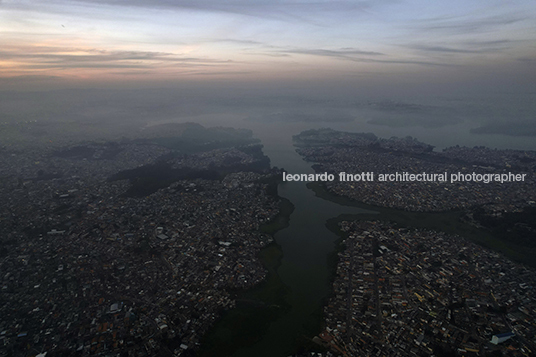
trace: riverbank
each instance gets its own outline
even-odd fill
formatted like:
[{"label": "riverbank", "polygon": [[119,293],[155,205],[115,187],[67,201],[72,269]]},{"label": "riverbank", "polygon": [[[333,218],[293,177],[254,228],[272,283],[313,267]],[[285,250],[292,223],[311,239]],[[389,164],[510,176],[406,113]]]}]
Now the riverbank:
[{"label": "riverbank", "polygon": [[[236,307],[221,314],[220,318],[203,338],[197,356],[232,356],[237,349],[252,345],[260,339],[270,324],[289,308],[284,298],[288,293],[288,289],[278,276],[277,270],[280,265],[283,254],[281,247],[274,241],[260,251],[258,257],[268,272],[265,280],[251,289],[235,292]],[[280,211],[272,221],[261,226],[259,231],[273,236],[279,231],[289,226],[290,216],[294,210],[294,205],[287,199],[280,197]]]},{"label": "riverbank", "polygon": [[330,193],[322,183],[311,183],[307,185],[314,193],[317,197],[345,206],[361,208],[378,212],[378,215],[352,215],[347,214],[341,215],[331,222],[330,226],[342,221],[363,220],[368,220],[372,219],[377,220],[395,222],[404,227],[417,228],[423,228],[440,231],[454,235],[459,235],[468,239],[473,242],[500,253],[517,262],[534,267],[534,262],[528,257],[524,253],[521,248],[515,247],[498,238],[485,229],[479,228],[462,221],[461,218],[464,214],[462,210],[442,212],[412,212],[388,208],[369,205]]},{"label": "riverbank", "polygon": [[[461,237],[423,228],[409,229],[391,222],[355,220],[341,222],[339,228],[344,234],[344,250],[339,254],[332,294],[324,309],[325,331],[318,337],[335,351],[352,356],[371,355],[425,355],[450,356],[461,350],[469,350],[484,355],[504,354],[509,350],[520,356],[536,347],[531,339],[534,334],[534,302],[531,288],[536,280],[536,270],[514,263],[503,256]],[[509,328],[517,337],[508,343],[499,345],[491,343],[492,336],[499,334]]]},{"label": "riverbank", "polygon": [[[279,249],[265,248],[267,256],[261,258],[265,266],[274,265],[273,285],[263,283],[239,296],[238,308],[225,313],[209,334],[218,338],[203,340],[205,356],[215,355],[240,357],[259,356],[285,356],[316,348],[311,344],[311,337],[319,333],[322,327],[324,305],[331,294],[337,255],[337,237],[326,222],[331,219],[335,222],[345,219],[357,218],[363,220],[377,219],[396,222],[402,226],[433,229],[464,236],[471,236],[482,244],[492,242],[494,238],[470,225],[460,222],[461,211],[434,213],[419,213],[389,209],[362,204],[340,197],[334,196],[317,187],[298,182],[285,182],[278,185],[278,196],[288,198],[295,207],[287,229],[279,230],[273,234]],[[313,172],[309,165],[289,146],[289,150],[272,150],[274,163],[280,167],[293,167],[295,172]],[[259,299],[258,296],[272,297],[281,301],[282,305],[269,302],[275,300]]]}]

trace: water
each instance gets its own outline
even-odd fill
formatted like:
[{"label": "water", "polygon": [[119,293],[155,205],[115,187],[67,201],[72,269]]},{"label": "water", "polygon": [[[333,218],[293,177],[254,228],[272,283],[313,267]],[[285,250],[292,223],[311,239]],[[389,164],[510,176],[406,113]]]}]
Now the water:
[{"label": "water", "polygon": [[[285,301],[292,307],[288,312],[272,323],[259,342],[251,346],[239,349],[234,356],[285,356],[292,352],[297,340],[310,331],[307,327],[315,324],[324,298],[330,293],[330,273],[327,262],[328,255],[335,249],[334,242],[338,237],[326,228],[326,221],[331,218],[343,213],[374,213],[363,209],[342,206],[319,198],[301,182],[288,182],[279,184],[279,195],[291,201],[295,207],[294,211],[290,217],[290,226],[275,234],[275,239],[281,248],[283,254],[279,268],[277,272],[282,283],[290,289]],[[296,172],[305,173],[314,173],[309,164],[304,162],[296,152],[288,147],[283,156],[276,153],[282,148],[274,149],[267,145],[265,152],[272,160],[272,165],[291,168]]]},{"label": "water", "polygon": [[[196,100],[192,105],[196,110],[182,109],[184,102],[177,106],[160,106],[158,100],[149,107],[154,124],[168,122],[195,122],[208,126],[227,126],[252,129],[256,137],[263,141],[265,154],[270,157],[272,165],[285,168],[291,173],[313,173],[309,163],[304,162],[294,149],[291,136],[307,129],[329,127],[338,130],[356,132],[372,132],[382,138],[411,136],[440,148],[455,145],[485,145],[493,148],[536,149],[534,138],[526,136],[476,135],[469,131],[487,123],[511,123],[525,124],[534,118],[535,109],[534,93],[529,93],[524,97],[501,94],[491,98],[460,98],[425,100],[398,98],[402,103],[422,105],[417,112],[394,112],[371,109],[362,98],[356,106],[354,100],[327,102],[285,100],[281,101],[257,98],[258,105],[241,106],[239,99],[234,106],[227,103],[217,106],[209,101],[202,105]],[[295,207],[289,221],[289,226],[274,235],[278,245],[269,247],[260,254],[271,273],[267,281],[256,288],[241,294],[250,304],[241,304],[237,309],[227,312],[207,338],[205,356],[288,356],[320,327],[322,306],[325,298],[330,294],[332,273],[328,259],[335,249],[336,235],[327,229],[326,220],[344,214],[374,213],[367,209],[340,205],[317,197],[304,183],[292,182],[279,184],[279,195],[293,203]],[[417,214],[378,208],[376,216],[386,217],[404,224],[456,230],[469,228],[459,227],[454,214]],[[309,115],[313,117],[326,116],[326,122],[270,122],[243,121],[249,117],[271,117],[276,112],[292,118]],[[90,113],[109,125],[108,114],[93,112],[95,105],[86,103],[85,110],[66,110],[63,118],[56,111],[49,113],[37,106],[36,115],[71,119],[72,112]],[[125,117],[142,115],[136,119],[145,121],[147,113],[138,113],[139,105],[129,105],[135,112],[104,108],[115,116],[122,112]],[[350,122],[330,122],[330,117],[352,117]],[[161,118],[154,117],[153,108],[161,108],[164,114]],[[153,96],[169,101],[169,96],[154,91]]]},{"label": "water", "polygon": [[[289,226],[274,235],[280,251],[269,253],[275,255],[269,260],[265,255],[263,261],[270,266],[272,273],[267,283],[244,294],[249,299],[257,299],[267,306],[271,304],[277,307],[270,309],[263,308],[239,307],[236,311],[228,313],[209,335],[205,343],[212,345],[208,352],[201,355],[229,355],[239,357],[262,356],[276,357],[289,355],[295,352],[297,347],[305,343],[321,328],[322,307],[331,290],[331,281],[333,272],[327,260],[335,250],[335,242],[338,237],[326,228],[326,221],[343,214],[364,215],[376,214],[379,218],[394,220],[405,225],[420,226],[470,236],[481,243],[487,242],[490,238],[459,222],[456,213],[440,214],[409,213],[390,209],[379,208],[375,210],[346,206],[319,198],[302,182],[288,182],[279,184],[278,191],[280,196],[289,200],[295,207],[289,221]],[[421,141],[435,145],[441,148],[457,144],[466,146],[483,145],[500,148],[534,149],[534,143],[526,138],[515,138],[496,135],[475,135],[468,132],[472,126],[469,121],[443,128],[390,128],[370,125],[363,121],[329,124],[333,129],[357,132],[372,132],[381,137],[412,135]],[[241,121],[237,116],[234,121],[227,118],[225,125],[252,129],[256,137],[260,138],[264,145],[264,152],[271,160],[271,165],[284,168],[290,173],[314,173],[309,164],[296,153],[291,138],[303,130],[329,126],[325,123],[262,123]],[[217,118],[206,117],[201,122],[206,125],[223,124],[212,121]]]},{"label": "water", "polygon": [[[316,197],[313,191],[307,188],[305,182],[287,182],[279,184],[278,191],[279,195],[293,203],[295,209],[290,216],[289,226],[273,235],[280,249],[280,256],[269,282],[252,292],[246,294],[247,299],[258,299],[268,305],[277,304],[282,307],[273,311],[277,315],[271,318],[265,314],[253,310],[248,306],[242,308],[244,314],[235,312],[225,316],[212,333],[226,338],[224,342],[217,336],[205,343],[225,344],[233,356],[241,357],[260,356],[288,356],[299,345],[319,331],[322,306],[331,289],[331,273],[327,258],[335,250],[335,242],[339,237],[326,228],[326,221],[343,213],[359,214],[375,212],[359,208],[344,206]],[[294,150],[291,133],[280,135],[276,141],[262,140],[266,144],[263,152],[270,157],[272,166],[292,168],[292,172],[307,173],[314,173],[313,169]],[[242,336],[255,328],[259,329],[256,337],[250,340]],[[274,296],[270,291],[278,284],[285,287],[278,292],[283,296]],[[244,315],[249,311],[258,321],[250,321]],[[234,338],[238,348],[228,348]],[[236,332],[245,329],[242,333],[233,334],[232,329]]]}]

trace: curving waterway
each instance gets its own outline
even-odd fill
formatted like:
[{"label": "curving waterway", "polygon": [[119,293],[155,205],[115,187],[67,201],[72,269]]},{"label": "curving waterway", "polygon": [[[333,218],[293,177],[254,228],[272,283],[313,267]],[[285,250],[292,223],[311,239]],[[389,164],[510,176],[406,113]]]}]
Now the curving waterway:
[{"label": "curving waterway", "polygon": [[[322,324],[322,308],[331,291],[331,284],[334,272],[334,254],[337,248],[336,242],[339,237],[327,228],[326,223],[336,217],[359,218],[375,218],[397,222],[403,225],[441,230],[451,233],[463,235],[484,245],[489,244],[494,238],[459,221],[459,212],[435,213],[412,213],[399,210],[357,204],[347,199],[334,197],[321,190],[308,188],[304,182],[287,182],[278,184],[278,195],[295,206],[288,220],[288,226],[274,233],[275,243],[262,250],[260,256],[269,273],[267,281],[250,290],[237,293],[237,307],[223,314],[222,318],[202,341],[200,356],[220,356],[249,357],[253,356],[284,357],[297,352],[305,346],[312,346],[311,337],[320,332]],[[314,173],[310,163],[306,162],[297,154],[293,145],[291,132],[271,136],[269,132],[255,131],[256,136],[264,142],[264,154],[270,157],[272,166],[283,167],[291,173]]]},{"label": "curving waterway", "polygon": [[[302,182],[288,182],[278,184],[278,195],[288,200],[294,205],[287,227],[276,232],[274,236],[277,246],[268,248],[268,255],[260,256],[271,272],[267,282],[240,297],[237,310],[227,313],[208,336],[202,354],[207,356],[212,354],[250,357],[251,356],[287,356],[295,351],[298,346],[305,343],[320,326],[322,306],[325,298],[329,295],[332,275],[328,259],[335,249],[338,236],[326,228],[326,221],[343,213],[355,214],[374,213],[361,208],[343,206],[320,198]],[[272,166],[282,167],[294,173],[314,173],[310,163],[306,162],[295,152],[290,135],[274,145],[265,145],[264,152],[270,157]]]}]

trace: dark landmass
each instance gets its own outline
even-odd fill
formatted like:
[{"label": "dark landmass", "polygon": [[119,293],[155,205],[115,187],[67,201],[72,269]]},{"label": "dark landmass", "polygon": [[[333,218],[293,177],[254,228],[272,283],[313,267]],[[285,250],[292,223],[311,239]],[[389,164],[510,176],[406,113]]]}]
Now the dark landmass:
[{"label": "dark landmass", "polygon": [[[260,340],[272,321],[276,321],[278,317],[288,312],[289,307],[286,298],[289,289],[281,280],[277,272],[283,253],[275,241],[260,251],[259,258],[268,271],[266,279],[252,289],[236,292],[236,307],[225,311],[220,318],[202,340],[199,356],[232,356],[238,349],[249,346]],[[287,227],[289,218],[294,209],[293,204],[285,198],[280,199],[279,213],[269,222],[260,227],[260,231],[273,235],[278,231]]]},{"label": "dark landmass", "polygon": [[351,206],[377,212],[377,214],[341,215],[328,222],[328,226],[334,233],[339,222],[346,220],[380,220],[386,222],[391,222],[401,227],[441,231],[451,235],[459,235],[472,242],[502,254],[516,262],[536,268],[536,257],[531,250],[506,240],[472,220],[471,210],[466,210],[439,212],[415,212],[385,207],[373,206],[362,203],[343,196],[339,196],[329,192],[323,183],[314,182],[307,185],[320,198],[334,202],[341,205]]},{"label": "dark landmass", "polygon": [[155,163],[146,165],[133,169],[121,171],[111,176],[108,180],[113,181],[128,179],[133,186],[124,194],[128,196],[142,197],[155,192],[159,189],[167,187],[172,183],[181,180],[203,179],[208,180],[223,180],[228,174],[241,171],[261,173],[267,173],[270,169],[270,159],[264,155],[260,144],[236,147],[223,149],[200,151],[199,146],[195,147],[194,153],[188,155],[176,153],[160,159]]},{"label": "dark landmass", "polygon": [[[483,147],[470,148],[457,146],[445,149],[441,152],[433,152],[433,146],[420,142],[412,137],[381,139],[369,133],[350,133],[340,132],[329,129],[305,131],[293,137],[299,152],[307,161],[311,161],[316,172],[327,172],[335,175],[335,180],[325,183],[328,190],[336,195],[345,196],[371,205],[395,208],[412,211],[442,211],[462,209],[489,203],[499,202],[525,206],[536,199],[536,182],[533,174],[536,170],[536,152],[530,151],[502,150],[494,150]],[[450,175],[473,175],[489,175],[512,174],[525,175],[523,180],[500,183],[461,179],[455,182],[450,183]],[[378,178],[380,174],[387,175],[404,172],[410,174],[447,174],[446,181],[428,179],[420,181],[401,180],[382,182]],[[369,180],[362,179],[341,181],[338,176],[341,172],[353,174],[374,173],[376,179]]]},{"label": "dark landmass", "polygon": [[[536,347],[533,338],[536,334],[533,324],[535,307],[533,286],[536,282],[536,272],[507,260],[497,254],[470,243],[460,237],[430,230],[401,228],[389,222],[367,221],[340,221],[339,226],[343,239],[333,284],[334,292],[325,307],[325,330],[313,340],[329,349],[336,355],[356,356],[382,354],[397,356],[421,355],[454,356],[472,353],[486,355],[501,355],[524,356]],[[509,333],[506,343],[497,339],[504,333]]]},{"label": "dark landmass", "polygon": [[93,160],[113,160],[118,153],[122,150],[120,144],[116,143],[101,144],[97,144],[93,143],[93,144],[82,145],[63,148],[53,153],[53,155],[62,158],[80,159]]},{"label": "dark landmass", "polygon": [[410,113],[415,114],[432,107],[411,103],[398,102],[394,101],[388,100],[387,101],[373,102],[369,102],[368,105],[372,108],[377,110],[389,112],[404,113]]},{"label": "dark landmass", "polygon": [[[372,118],[367,123],[375,125],[379,125],[391,127],[413,127],[438,128],[461,123],[463,120],[454,108],[425,105],[392,101],[391,100],[378,102],[369,102],[367,108],[372,110],[371,114]],[[381,115],[376,115],[377,111]]]},{"label": "dark landmass", "polygon": [[199,124],[193,123],[171,123],[145,127],[142,132],[144,138],[150,138],[152,142],[182,153],[188,154],[217,149],[249,145],[255,143],[259,144],[259,140],[253,138],[253,134],[250,130],[219,127],[205,128]]},{"label": "dark landmass", "polygon": [[484,227],[491,229],[494,233],[503,237],[509,237],[515,243],[523,245],[527,247],[536,247],[536,217],[536,206],[521,208],[515,211],[502,210],[498,207],[483,206],[476,208],[472,211],[472,216],[474,220]]},{"label": "dark landmass", "polygon": [[[325,330],[313,340],[330,351],[323,354],[355,356],[383,354],[396,356],[423,355],[452,356],[473,353],[484,355],[524,355],[535,349],[534,306],[533,286],[536,282],[535,269],[512,262],[492,251],[469,242],[467,238],[528,265],[535,266],[533,244],[536,229],[534,198],[534,152],[510,150],[493,150],[483,147],[451,147],[438,154],[412,138],[379,139],[367,134],[351,134],[322,129],[306,131],[295,137],[297,151],[313,164],[314,171],[333,173],[337,177],[339,172],[357,173],[370,171],[377,173],[410,172],[475,172],[486,173],[519,172],[528,175],[529,181],[509,184],[409,182],[376,182],[364,180],[349,182],[315,182],[308,185],[320,196],[339,203],[377,210],[379,215],[338,217],[327,224],[338,224],[344,239],[336,258],[337,264],[334,291],[324,308]],[[504,333],[510,333],[508,340],[493,343]],[[299,356],[316,356],[312,351]],[[377,219],[397,220],[381,222]]]},{"label": "dark landmass", "polygon": [[314,129],[306,130],[297,135],[292,136],[297,147],[306,147],[330,145],[344,147],[344,146],[353,145],[357,142],[361,142],[365,145],[371,145],[377,142],[378,138],[372,133],[357,133],[341,132],[328,128],[324,128],[320,129]]},{"label": "dark landmass", "polygon": [[493,204],[483,205],[466,211],[461,218],[476,227],[485,229],[514,250],[521,257],[520,261],[532,266],[536,268],[536,204],[533,202],[531,206],[520,207],[504,204]]},{"label": "dark landmass", "polygon": [[146,165],[138,168],[122,171],[115,174],[109,178],[110,181],[125,180],[130,180],[131,186],[124,194],[129,197],[142,197],[147,196],[178,181],[183,180],[205,179],[206,180],[221,180],[226,176],[215,170],[201,170],[193,168],[172,169],[172,164],[165,162],[158,162],[158,163]]},{"label": "dark landmass", "polygon": [[527,122],[523,123],[495,123],[483,125],[479,127],[471,129],[470,132],[473,134],[493,134],[515,136],[536,136],[536,127],[533,122]]},{"label": "dark landmass", "polygon": [[[316,172],[332,172],[336,177],[334,182],[315,183],[319,194],[326,194],[329,200],[352,200],[378,207],[378,211],[391,210],[385,214],[405,225],[421,227],[419,220],[433,223],[434,217],[410,217],[392,209],[420,212],[450,212],[476,228],[487,227],[490,237],[473,237],[474,241],[507,255],[512,259],[536,267],[533,243],[535,235],[532,215],[536,193],[534,177],[536,153],[528,151],[506,150],[496,150],[483,147],[470,148],[457,146],[445,149],[441,152],[433,152],[424,144],[412,145],[414,139],[379,139],[367,134],[350,134],[324,129],[302,132],[296,139],[298,150],[306,159],[315,163],[313,167]],[[379,182],[375,181],[339,182],[336,176],[340,172],[354,173],[367,171],[378,173],[410,172],[414,173],[429,172],[467,173],[478,172],[483,174],[513,172],[527,174],[527,180],[523,182],[498,183],[468,182]]]},{"label": "dark landmass", "polygon": [[[276,185],[281,171],[270,168],[269,160],[248,131],[220,128],[210,129],[187,124],[172,127],[185,131],[179,135],[169,127],[166,145],[160,145],[156,136],[110,142],[78,142],[65,146],[29,146],[25,148],[5,148],[0,158],[0,197],[3,203],[0,209],[0,324],[1,354],[26,357],[30,351],[42,351],[51,356],[71,355],[192,356],[199,347],[200,341],[224,310],[236,306],[236,293],[265,281],[269,271],[260,262],[258,254],[274,240],[260,228],[280,219]],[[178,151],[171,149],[175,142],[180,142]],[[187,142],[195,143],[188,150]]]},{"label": "dark landmass", "polygon": [[244,120],[258,122],[272,123],[277,122],[302,122],[306,123],[327,122],[351,122],[355,120],[355,118],[349,114],[339,113],[339,114],[331,112],[328,114],[322,114],[298,113],[294,113],[279,112],[271,114],[253,117],[249,117]]}]

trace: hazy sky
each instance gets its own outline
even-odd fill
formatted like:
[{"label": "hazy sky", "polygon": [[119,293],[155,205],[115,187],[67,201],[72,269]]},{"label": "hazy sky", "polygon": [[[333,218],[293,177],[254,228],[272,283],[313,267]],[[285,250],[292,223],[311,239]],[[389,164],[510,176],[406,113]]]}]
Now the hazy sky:
[{"label": "hazy sky", "polygon": [[259,82],[282,81],[326,81],[356,83],[373,86],[430,84],[480,86],[530,87],[536,78],[536,1],[479,0],[475,1],[376,0],[372,1],[242,0],[93,0],[73,1],[51,0],[0,0],[0,89],[63,85],[145,83],[155,86],[168,83],[215,81]]}]

